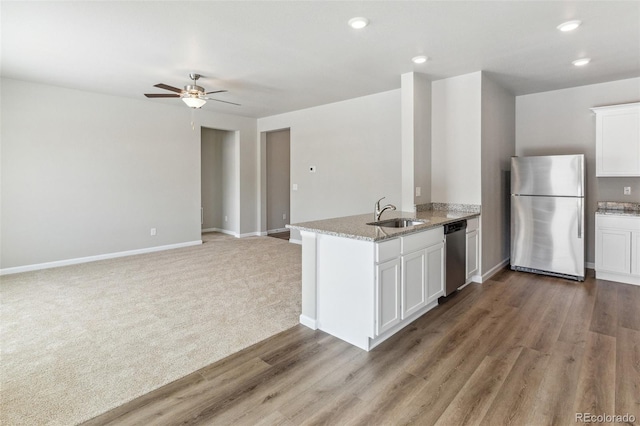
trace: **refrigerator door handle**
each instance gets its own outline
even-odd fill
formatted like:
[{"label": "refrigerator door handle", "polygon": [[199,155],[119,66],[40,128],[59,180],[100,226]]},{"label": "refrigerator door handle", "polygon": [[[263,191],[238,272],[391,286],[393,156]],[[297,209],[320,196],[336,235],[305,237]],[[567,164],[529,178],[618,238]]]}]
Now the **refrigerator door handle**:
[{"label": "refrigerator door handle", "polygon": [[578,239],[582,239],[582,219],[583,221],[582,215],[583,217],[582,210],[582,202],[583,204],[582,198],[579,198],[577,207],[578,209],[578,219],[577,217],[578,225]]}]

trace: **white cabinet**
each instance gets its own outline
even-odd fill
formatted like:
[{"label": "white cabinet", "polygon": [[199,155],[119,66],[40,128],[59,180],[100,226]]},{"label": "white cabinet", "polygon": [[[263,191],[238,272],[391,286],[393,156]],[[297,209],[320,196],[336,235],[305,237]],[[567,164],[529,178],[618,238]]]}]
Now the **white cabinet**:
[{"label": "white cabinet", "polygon": [[376,314],[377,318],[376,325],[376,334],[381,334],[395,326],[401,321],[400,310],[400,299],[401,295],[400,286],[400,260],[396,258],[377,265],[376,266]]},{"label": "white cabinet", "polygon": [[444,294],[444,233],[443,228],[439,228],[401,237],[402,281],[402,318],[406,319]]},{"label": "white cabinet", "polygon": [[640,217],[596,214],[596,278],[640,285]]},{"label": "white cabinet", "polygon": [[426,269],[427,263],[426,249],[422,249],[407,255],[402,255],[402,318],[406,318],[426,305],[427,303]]},{"label": "white cabinet", "polygon": [[640,102],[627,104],[590,108],[596,115],[596,176],[600,177],[615,176],[640,176]]},{"label": "white cabinet", "polygon": [[631,250],[633,257],[631,264],[632,264],[632,269],[631,273],[634,275],[640,276],[640,231],[633,231],[632,234],[632,250]]},{"label": "white cabinet", "polygon": [[466,281],[470,282],[473,276],[478,273],[479,267],[479,218],[474,218],[467,221],[466,240]]},{"label": "white cabinet", "polygon": [[376,315],[375,324],[376,336],[380,336],[397,326],[401,328],[404,321],[410,322],[422,313],[444,293],[444,229],[440,227],[435,229],[419,232],[388,241],[377,243],[375,248],[376,264],[376,290],[375,309]]},{"label": "white cabinet", "polygon": [[302,231],[303,243],[303,293],[301,323],[319,329],[365,350],[370,350],[437,305],[437,298],[443,294],[444,282],[444,237],[442,226],[376,242]]},{"label": "white cabinet", "polygon": [[444,270],[444,259],[445,253],[444,246],[444,242],[439,243],[431,246],[425,250],[426,254],[426,278],[427,304],[437,300],[439,297],[444,295],[444,287],[445,283]]}]

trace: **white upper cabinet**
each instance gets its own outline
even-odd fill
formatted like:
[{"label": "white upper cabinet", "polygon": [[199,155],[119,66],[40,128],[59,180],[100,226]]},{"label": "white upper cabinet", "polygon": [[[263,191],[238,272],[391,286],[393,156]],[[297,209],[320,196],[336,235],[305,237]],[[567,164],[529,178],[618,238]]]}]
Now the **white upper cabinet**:
[{"label": "white upper cabinet", "polygon": [[627,104],[590,108],[596,115],[596,176],[601,177],[628,176],[640,176],[640,102]]}]

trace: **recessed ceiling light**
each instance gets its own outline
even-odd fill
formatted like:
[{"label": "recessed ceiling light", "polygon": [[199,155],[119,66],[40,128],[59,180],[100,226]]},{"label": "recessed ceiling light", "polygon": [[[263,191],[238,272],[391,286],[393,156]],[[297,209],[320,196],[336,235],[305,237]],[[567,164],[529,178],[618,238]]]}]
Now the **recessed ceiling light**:
[{"label": "recessed ceiling light", "polygon": [[590,61],[592,59],[588,58],[582,58],[580,59],[575,60],[571,63],[575,66],[583,66],[587,65]]},{"label": "recessed ceiling light", "polygon": [[354,17],[348,21],[349,26],[350,26],[355,29],[361,29],[365,27],[369,24],[369,20],[367,18],[361,17]]},{"label": "recessed ceiling light", "polygon": [[559,31],[566,32],[573,31],[581,25],[581,21],[579,20],[571,20],[573,21],[568,21],[561,24],[557,27]]},{"label": "recessed ceiling light", "polygon": [[421,56],[416,56],[412,58],[412,61],[416,64],[421,64],[425,63],[428,59],[428,57],[423,55],[419,55]]}]

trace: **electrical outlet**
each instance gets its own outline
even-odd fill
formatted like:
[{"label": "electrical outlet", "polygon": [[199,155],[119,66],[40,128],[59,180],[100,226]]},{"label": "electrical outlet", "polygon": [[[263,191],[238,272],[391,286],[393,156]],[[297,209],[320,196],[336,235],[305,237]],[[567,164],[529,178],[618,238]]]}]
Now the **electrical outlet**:
[{"label": "electrical outlet", "polygon": [[150,234],[151,236],[155,236],[157,235],[157,231],[156,228],[151,228],[150,230]]},{"label": "electrical outlet", "polygon": [[310,166],[309,168],[309,172],[311,173],[315,173],[316,171],[316,166]]},{"label": "electrical outlet", "polygon": [[415,196],[417,197],[421,196],[421,186],[420,188],[419,186],[415,188]]},{"label": "electrical outlet", "polygon": [[631,195],[631,187],[624,187],[624,192],[623,190],[624,195]]},{"label": "electrical outlet", "polygon": [[286,220],[286,213],[282,215],[283,220]]},{"label": "electrical outlet", "polygon": [[228,216],[224,216],[224,221],[227,222],[228,220]]}]

